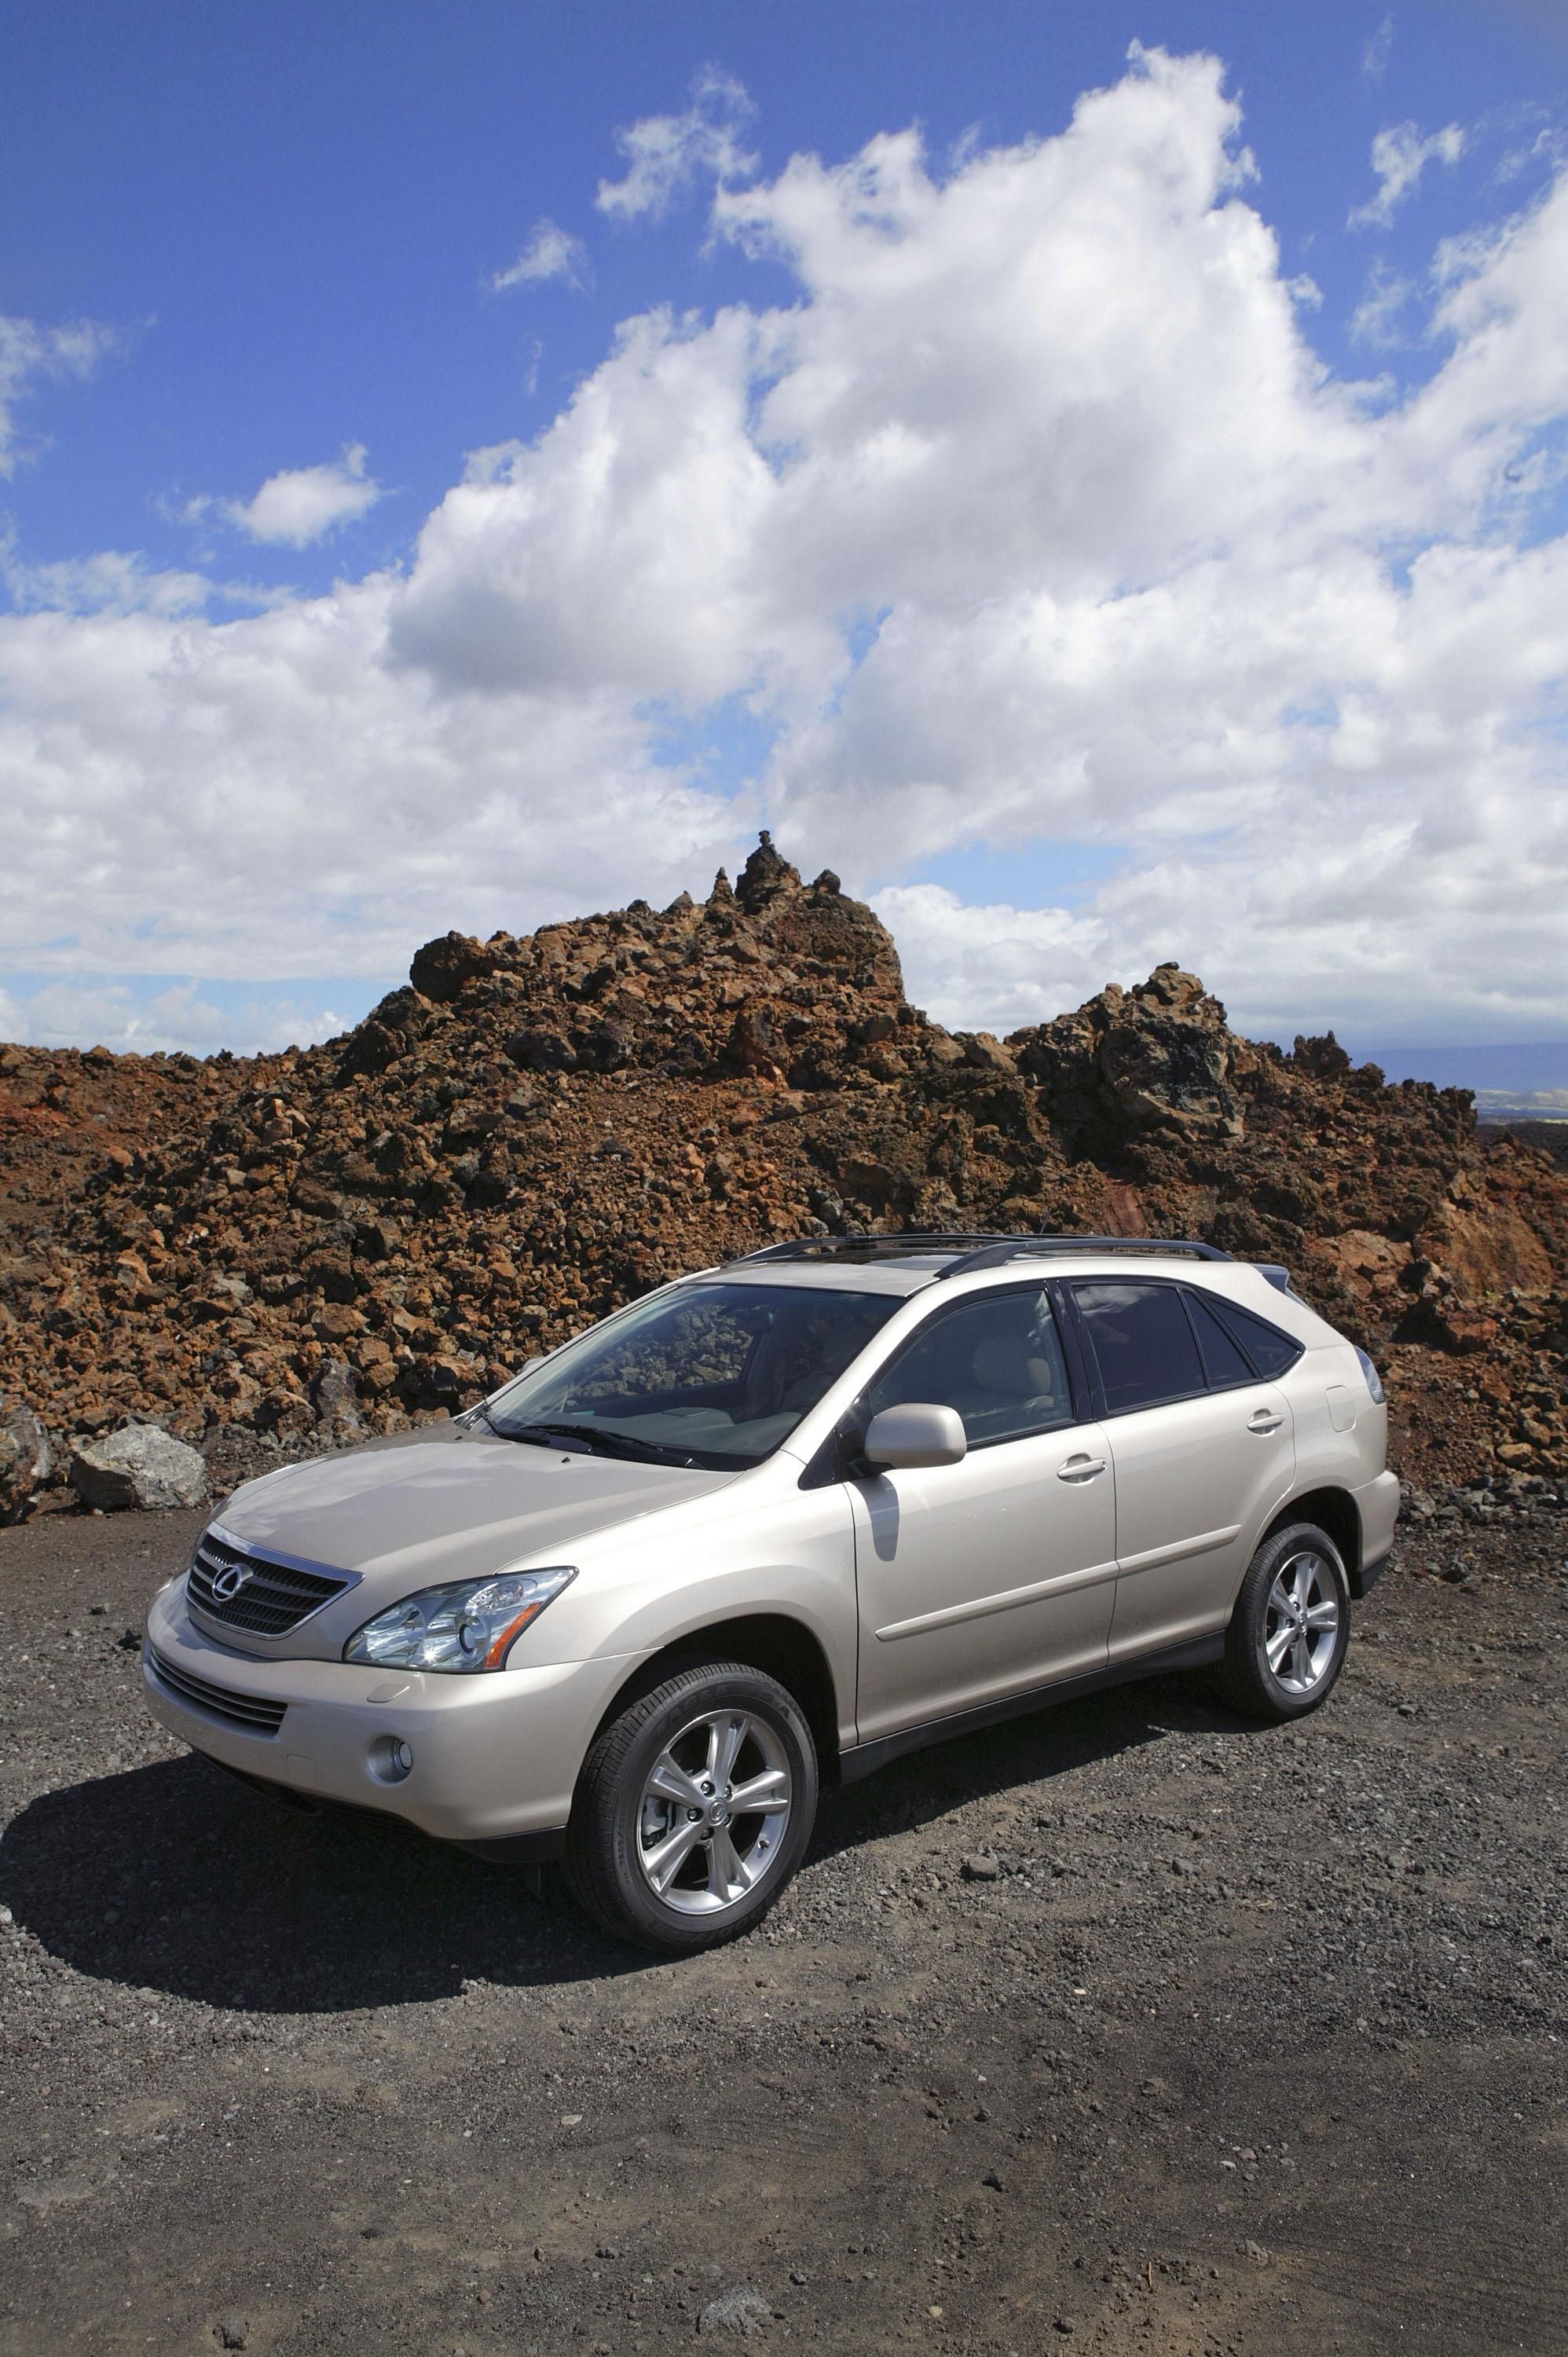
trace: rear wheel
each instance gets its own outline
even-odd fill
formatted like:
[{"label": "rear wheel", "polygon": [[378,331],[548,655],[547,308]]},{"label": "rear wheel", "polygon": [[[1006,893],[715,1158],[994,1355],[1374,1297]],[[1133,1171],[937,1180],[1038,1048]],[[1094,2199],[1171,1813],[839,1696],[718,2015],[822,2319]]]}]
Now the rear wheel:
[{"label": "rear wheel", "polygon": [[638,1944],[669,1953],[686,1953],[718,1944],[752,1927],[772,1905],[796,1870],[810,1838],[819,1793],[817,1759],[810,1728],[793,1695],[774,1679],[745,1664],[711,1660],[682,1668],[628,1707],[598,1738],[581,1773],[568,1831],[565,1867],[573,1895],[606,1929]]},{"label": "rear wheel", "polygon": [[1333,1542],[1318,1527],[1302,1522],[1272,1534],[1259,1547],[1243,1582],[1230,1625],[1219,1684],[1234,1706],[1254,1717],[1281,1723],[1305,1716],[1326,1699],[1342,1668],[1349,1634],[1349,1595],[1346,1568]]}]

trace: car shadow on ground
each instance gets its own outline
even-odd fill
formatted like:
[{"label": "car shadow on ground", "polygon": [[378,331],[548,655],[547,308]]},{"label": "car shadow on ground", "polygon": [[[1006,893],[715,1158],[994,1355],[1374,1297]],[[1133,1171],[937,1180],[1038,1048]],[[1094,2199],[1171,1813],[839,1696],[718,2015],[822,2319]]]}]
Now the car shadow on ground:
[{"label": "car shadow on ground", "polygon": [[937,1821],[967,1803],[1042,1785],[1094,1761],[1184,1735],[1219,1737],[1237,1745],[1266,1738],[1272,1731],[1230,1710],[1203,1674],[1188,1673],[1133,1683],[1036,1712],[907,1756],[833,1797],[823,1809],[810,1856],[817,1858]]},{"label": "car shadow on ground", "polygon": [[[503,1986],[553,1986],[659,1968],[659,1961],[603,1936],[572,1907],[559,1876],[549,1871],[536,1892],[521,1876],[424,1838],[393,1820],[335,1810],[306,1814],[268,1800],[189,1754],[46,1793],[23,1810],[0,1841],[0,1900],[51,1954],[94,1979],[252,2013],[311,2014],[441,2000],[473,1980]],[[936,1821],[964,1803],[1050,1781],[1079,1765],[1188,1731],[1256,1738],[1192,1679],[1168,1679],[1105,1693],[908,1757],[825,1801],[806,1867],[863,1844]]]}]

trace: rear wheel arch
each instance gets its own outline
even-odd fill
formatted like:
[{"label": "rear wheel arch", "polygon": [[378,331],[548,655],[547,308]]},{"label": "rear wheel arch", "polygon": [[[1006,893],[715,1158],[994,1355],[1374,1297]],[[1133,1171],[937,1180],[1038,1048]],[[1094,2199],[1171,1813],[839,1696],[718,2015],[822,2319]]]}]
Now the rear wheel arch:
[{"label": "rear wheel arch", "polygon": [[676,1671],[713,1659],[742,1663],[776,1679],[795,1699],[811,1729],[824,1786],[838,1782],[840,1750],[838,1702],[832,1671],[823,1646],[809,1628],[785,1614],[760,1613],[733,1617],[690,1631],[638,1664],[606,1704],[586,1749],[590,1752],[601,1735],[637,1698],[660,1685]]},{"label": "rear wheel arch", "polygon": [[1332,1540],[1342,1560],[1352,1597],[1361,1594],[1362,1537],[1360,1513],[1353,1496],[1346,1490],[1330,1486],[1320,1488],[1294,1497],[1281,1508],[1262,1535],[1260,1544],[1278,1531],[1298,1523],[1315,1523]]}]

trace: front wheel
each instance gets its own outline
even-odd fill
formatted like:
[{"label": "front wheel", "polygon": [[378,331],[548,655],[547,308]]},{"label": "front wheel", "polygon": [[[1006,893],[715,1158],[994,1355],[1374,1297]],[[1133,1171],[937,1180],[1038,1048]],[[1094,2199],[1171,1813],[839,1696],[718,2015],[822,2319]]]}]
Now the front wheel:
[{"label": "front wheel", "polygon": [[580,1776],[567,1835],[565,1871],[574,1897],[608,1931],[637,1944],[666,1953],[688,1953],[718,1944],[752,1927],[774,1903],[798,1867],[811,1835],[817,1805],[819,1768],[810,1727],[793,1695],[773,1678],[744,1664],[711,1660],[682,1668],[629,1706],[596,1739]]},{"label": "front wheel", "polygon": [[1251,1716],[1277,1723],[1302,1717],[1326,1701],[1342,1668],[1349,1634],[1349,1595],[1346,1568],[1333,1542],[1316,1526],[1303,1523],[1274,1532],[1260,1546],[1244,1578],[1228,1631],[1219,1684],[1234,1706]]}]

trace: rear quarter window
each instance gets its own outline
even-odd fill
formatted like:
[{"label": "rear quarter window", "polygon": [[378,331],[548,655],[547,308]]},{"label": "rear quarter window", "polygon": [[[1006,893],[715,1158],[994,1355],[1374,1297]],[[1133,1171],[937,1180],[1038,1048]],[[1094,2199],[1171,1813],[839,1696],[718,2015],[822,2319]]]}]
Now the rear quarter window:
[{"label": "rear quarter window", "polygon": [[1218,1389],[1255,1380],[1255,1371],[1232,1334],[1225,1328],[1202,1292],[1188,1288],[1186,1293],[1187,1304],[1196,1328],[1209,1385]]},{"label": "rear quarter window", "polygon": [[1302,1357],[1305,1346],[1266,1320],[1230,1301],[1205,1295],[1203,1303],[1244,1353],[1257,1377],[1272,1380],[1283,1375]]}]

